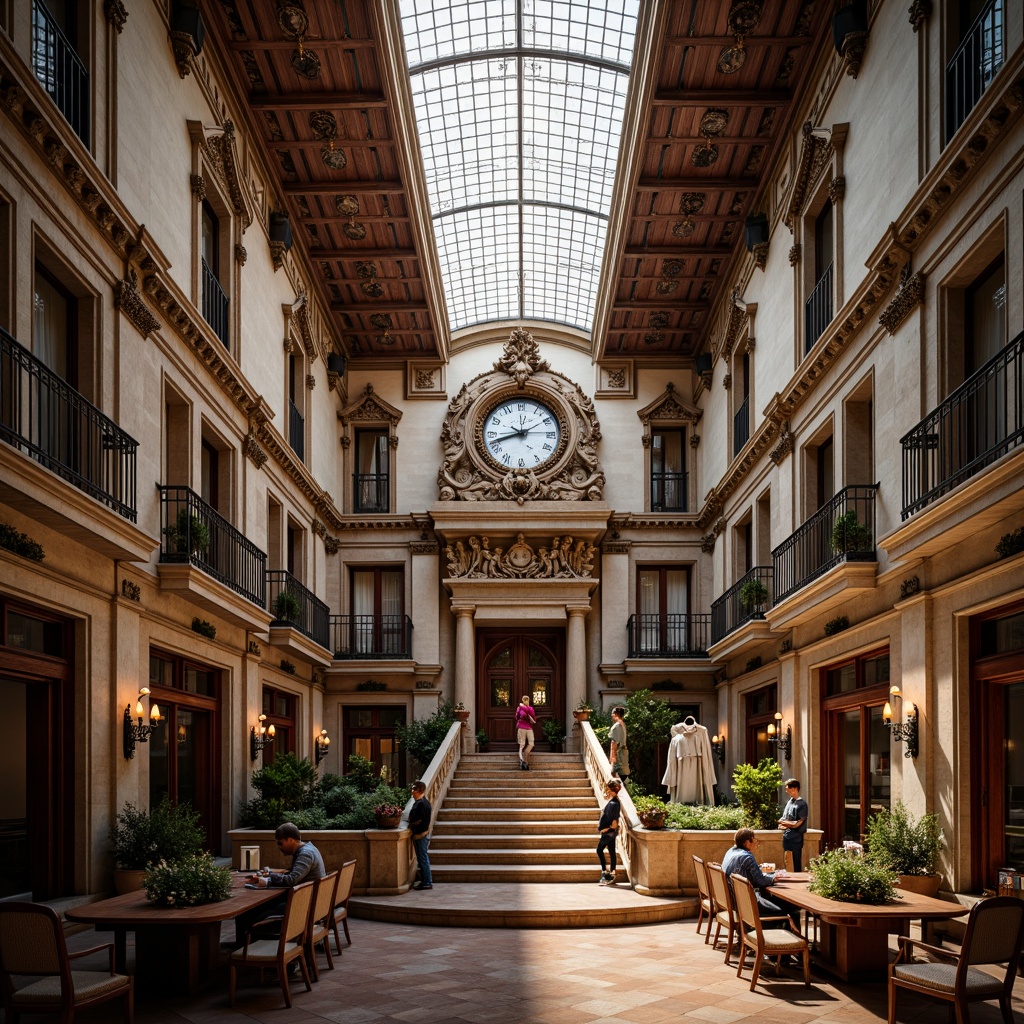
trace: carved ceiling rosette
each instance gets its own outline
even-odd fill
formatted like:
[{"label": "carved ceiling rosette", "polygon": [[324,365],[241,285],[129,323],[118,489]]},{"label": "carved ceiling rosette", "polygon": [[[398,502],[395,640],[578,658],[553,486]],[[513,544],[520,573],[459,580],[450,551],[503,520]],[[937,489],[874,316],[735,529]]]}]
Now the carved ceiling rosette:
[{"label": "carved ceiling rosette", "polygon": [[440,500],[484,501],[515,500],[520,504],[534,500],[601,500],[605,480],[596,451],[601,435],[592,400],[574,383],[541,359],[538,345],[527,330],[514,329],[494,367],[463,386],[450,405],[440,434],[445,456],[437,474]]}]

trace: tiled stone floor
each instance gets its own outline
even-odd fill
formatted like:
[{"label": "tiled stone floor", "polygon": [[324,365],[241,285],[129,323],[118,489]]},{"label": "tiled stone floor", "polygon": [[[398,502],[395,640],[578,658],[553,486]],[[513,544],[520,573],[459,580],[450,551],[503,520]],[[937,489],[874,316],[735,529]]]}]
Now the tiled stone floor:
[{"label": "tiled stone floor", "polygon": [[[419,926],[354,919],[350,925],[354,943],[307,994],[300,981],[293,989],[293,1009],[286,1010],[276,981],[259,988],[255,971],[242,974],[236,1009],[227,1008],[227,972],[201,995],[185,998],[168,991],[137,991],[138,1024],[235,1024],[325,1020],[342,1024],[533,1024],[656,1024],[673,1021],[731,1024],[738,1021],[853,1024],[886,1019],[886,985],[843,985],[817,973],[808,989],[791,970],[777,980],[769,969],[767,982],[750,993],[748,973],[743,981],[695,934],[693,920],[609,928],[553,929],[486,929]],[[908,996],[901,1000],[900,1022],[945,1022],[944,1007]],[[974,1024],[993,1024],[1001,1019],[994,1004],[975,1005],[971,1018]],[[95,933],[83,931],[68,940],[72,948],[86,948],[97,940]],[[117,1012],[93,1012],[85,1019],[119,1021]],[[1014,1000],[1015,1013],[1024,1021],[1024,988],[1018,983],[1021,997]]]}]

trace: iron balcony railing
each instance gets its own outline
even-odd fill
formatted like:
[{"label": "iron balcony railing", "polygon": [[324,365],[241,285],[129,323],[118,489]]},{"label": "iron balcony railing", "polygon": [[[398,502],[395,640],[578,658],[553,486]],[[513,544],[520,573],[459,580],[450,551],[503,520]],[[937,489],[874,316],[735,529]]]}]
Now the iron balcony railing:
[{"label": "iron balcony railing", "polygon": [[875,541],[875,497],[878,484],[846,487],[839,492],[785,541],[772,552],[775,595],[774,601],[776,605],[786,597],[842,562],[870,562],[876,560]]},{"label": "iron balcony railing", "polygon": [[809,352],[833,318],[833,266],[831,263],[822,275],[805,304],[805,354]]},{"label": "iron balcony railing", "polygon": [[354,474],[354,511],[364,513],[385,513],[389,511],[389,474]]},{"label": "iron balcony railing", "polygon": [[132,522],[137,522],[136,483],[137,442],[4,330],[0,329],[0,439],[21,451],[60,477]]},{"label": "iron balcony railing", "polygon": [[683,472],[652,473],[651,472],[651,512],[686,512],[688,503],[687,496],[687,474]]},{"label": "iron balcony railing", "polygon": [[901,439],[903,454],[903,497],[902,520],[907,519],[1024,442],[1024,336],[1023,332],[962,384],[925,418]]},{"label": "iron balcony railing", "polygon": [[628,636],[628,658],[671,658],[694,657],[706,658],[709,641],[711,616],[706,613],[693,614],[677,613],[662,614],[635,614],[629,617],[627,624]]},{"label": "iron balcony railing", "polygon": [[354,614],[330,616],[330,647],[336,660],[365,659],[410,659],[412,655],[412,633],[413,625],[408,615]]},{"label": "iron balcony railing", "polygon": [[749,395],[744,398],[734,417],[734,457],[740,452],[749,439],[750,434],[749,413]]},{"label": "iron balcony railing", "polygon": [[160,562],[165,563],[189,563],[202,570],[224,585],[262,608],[266,607],[266,556],[220,514],[188,487],[159,485],[161,497],[161,543]]},{"label": "iron balcony railing", "polygon": [[753,568],[711,604],[711,630],[712,642],[716,643],[747,622],[754,620],[764,619],[766,610],[772,606],[773,582],[773,566],[758,566]]},{"label": "iron balcony railing", "polygon": [[201,259],[202,275],[202,306],[203,316],[225,347],[229,347],[229,300],[219,280],[207,263],[205,259]]},{"label": "iron balcony railing", "polygon": [[87,147],[90,142],[90,92],[88,71],[72,45],[41,0],[34,0],[32,11],[32,55],[33,71],[74,131]]},{"label": "iron balcony railing", "polygon": [[292,449],[298,457],[300,461],[304,461],[304,419],[294,402],[289,399],[289,443]]},{"label": "iron balcony railing", "polygon": [[1004,0],[990,0],[972,24],[946,68],[946,141],[950,140],[975,106],[1004,61]]},{"label": "iron balcony railing", "polygon": [[266,574],[267,583],[268,611],[275,615],[275,620],[288,622],[297,630],[326,649],[330,649],[330,607],[319,599],[292,574],[284,570],[268,570]]}]

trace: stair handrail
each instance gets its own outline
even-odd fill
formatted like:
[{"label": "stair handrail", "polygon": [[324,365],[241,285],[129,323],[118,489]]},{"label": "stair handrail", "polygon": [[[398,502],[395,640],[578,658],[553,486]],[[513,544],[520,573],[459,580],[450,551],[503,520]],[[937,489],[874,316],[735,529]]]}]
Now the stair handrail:
[{"label": "stair handrail", "polygon": [[[604,805],[604,785],[612,776],[611,765],[589,721],[583,720],[578,723],[582,737],[581,756],[590,782],[599,804]],[[633,838],[633,830],[641,827],[641,823],[624,784],[619,792],[620,810],[620,842],[617,846],[617,856],[623,865],[632,884],[633,880],[630,867]]]},{"label": "stair handrail", "polygon": [[[426,788],[425,795],[431,805],[432,811],[431,828],[441,805],[446,795],[461,755],[461,738],[462,722],[456,721],[452,725],[424,773],[420,778]],[[402,825],[406,826],[415,799],[410,797],[402,815]]]}]

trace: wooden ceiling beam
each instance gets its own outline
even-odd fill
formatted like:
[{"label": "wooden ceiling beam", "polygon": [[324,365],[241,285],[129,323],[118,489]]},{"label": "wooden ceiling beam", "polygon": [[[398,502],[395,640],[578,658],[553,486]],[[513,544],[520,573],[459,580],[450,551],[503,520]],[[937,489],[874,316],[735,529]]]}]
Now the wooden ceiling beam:
[{"label": "wooden ceiling beam", "polygon": [[[808,36],[756,36],[748,35],[743,38],[744,47],[763,47],[767,48],[788,47],[810,44],[813,40]],[[736,38],[729,35],[722,36],[666,36],[664,42],[666,46],[671,45],[729,47],[736,46]]]},{"label": "wooden ceiling beam", "polygon": [[[298,220],[303,224],[326,225],[341,225],[346,224],[353,219],[358,223],[365,224],[390,224],[409,223],[412,219],[405,215],[394,216],[378,215],[370,215],[359,213],[353,218],[339,214],[331,216],[303,216]],[[739,219],[732,216],[731,220]]]},{"label": "wooden ceiling beam", "polygon": [[792,98],[789,90],[765,90],[696,89],[673,91],[662,90],[656,93],[652,101],[653,106],[670,106],[691,108],[708,106],[745,107],[783,107],[789,104]]},{"label": "wooden ceiling beam", "polygon": [[698,134],[690,136],[685,135],[668,137],[648,137],[645,141],[644,145],[688,145],[703,144],[708,141],[717,145],[768,144],[771,140],[770,136],[739,135],[735,136],[714,136],[707,139]]},{"label": "wooden ceiling beam", "polygon": [[[295,41],[281,40],[248,39],[244,41],[232,40],[227,43],[230,49],[236,51],[291,51],[297,49],[297,45]],[[332,48],[353,49],[378,48],[378,42],[373,39],[329,39],[304,37],[303,44],[304,48],[314,49],[328,47]]]},{"label": "wooden ceiling beam", "polygon": [[622,258],[657,258],[666,257],[679,259],[705,257],[725,257],[732,254],[734,246],[700,247],[666,246],[649,246],[643,247],[627,246],[622,252]]},{"label": "wooden ceiling beam", "polygon": [[354,260],[377,259],[420,259],[414,248],[402,248],[394,247],[377,247],[346,250],[333,250],[310,248],[309,253],[311,258],[319,260]]},{"label": "wooden ceiling beam", "polygon": [[636,184],[635,191],[736,191],[756,188],[760,183],[757,178],[695,177],[689,178],[665,179],[642,177]]},{"label": "wooden ceiling beam", "polygon": [[[285,151],[299,149],[315,149],[319,151],[325,144],[325,140],[319,139],[300,139],[296,140],[271,141],[265,143],[268,149],[275,151]],[[338,137],[334,141],[335,148],[340,149],[370,148],[377,147],[393,147],[397,145],[396,141],[390,138],[364,139],[353,140]]]},{"label": "wooden ceiling beam", "polygon": [[680,301],[662,300],[654,301],[631,300],[614,302],[612,308],[613,313],[617,310],[627,311],[640,310],[675,310],[680,312],[693,311],[702,311],[710,309],[710,303],[706,301]]},{"label": "wooden ceiling beam", "polygon": [[255,111],[271,110],[276,111],[329,109],[348,108],[359,109],[388,107],[388,100],[381,94],[366,94],[334,92],[277,94],[271,96],[249,95],[248,104]]},{"label": "wooden ceiling beam", "polygon": [[404,195],[406,189],[402,181],[388,180],[376,181],[360,180],[350,181],[320,181],[301,183],[293,182],[283,183],[281,187],[286,195],[340,194],[353,193],[369,193],[395,195]]},{"label": "wooden ceiling beam", "polygon": [[365,304],[356,305],[333,302],[330,306],[331,312],[353,315],[369,315],[375,313],[401,314],[417,312],[430,312],[429,308],[425,302],[412,302],[401,304],[375,304],[371,306],[369,302]]}]

